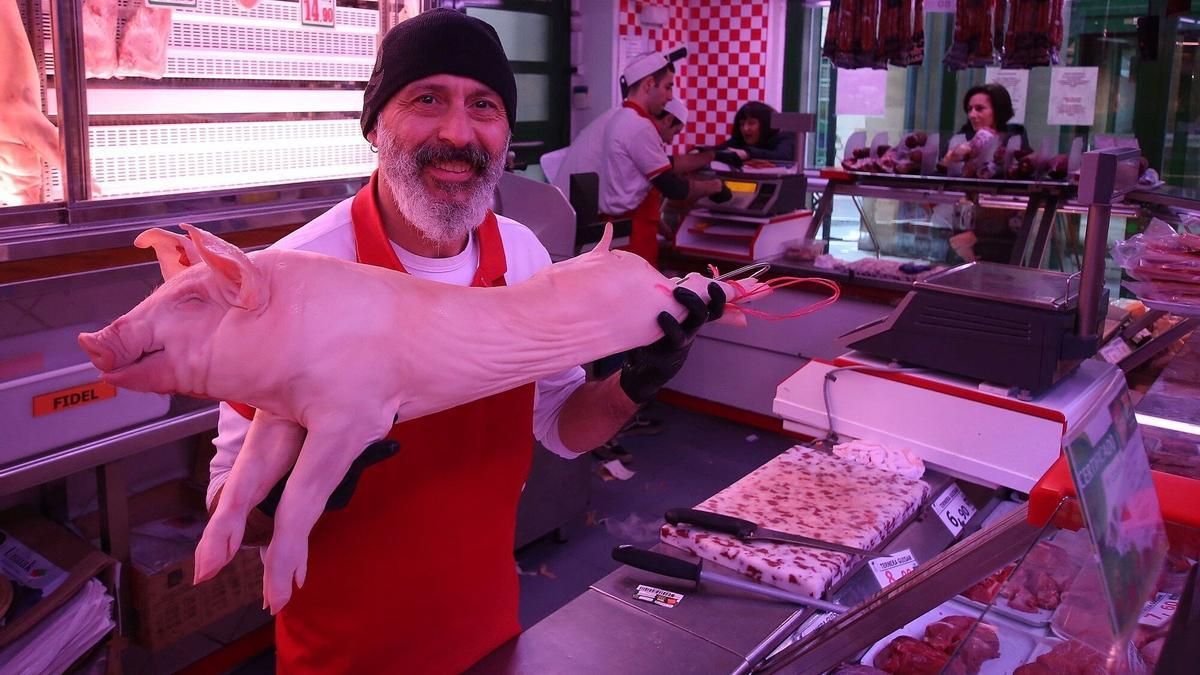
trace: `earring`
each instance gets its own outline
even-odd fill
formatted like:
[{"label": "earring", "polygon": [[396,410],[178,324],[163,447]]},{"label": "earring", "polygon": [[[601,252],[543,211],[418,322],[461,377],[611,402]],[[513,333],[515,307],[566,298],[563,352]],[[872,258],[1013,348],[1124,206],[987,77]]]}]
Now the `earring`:
[{"label": "earring", "polygon": [[378,148],[372,144],[370,146],[370,151],[375,154],[378,154]]}]

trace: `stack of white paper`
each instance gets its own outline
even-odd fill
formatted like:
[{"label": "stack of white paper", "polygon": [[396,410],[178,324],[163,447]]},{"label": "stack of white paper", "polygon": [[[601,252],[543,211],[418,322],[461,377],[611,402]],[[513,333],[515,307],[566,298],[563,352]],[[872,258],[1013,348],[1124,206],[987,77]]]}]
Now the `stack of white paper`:
[{"label": "stack of white paper", "polygon": [[112,618],[112,598],[100,581],[91,578],[73,598],[39,623],[29,632],[0,651],[0,673],[27,674],[64,673],[69,666],[95,646],[115,625]]}]

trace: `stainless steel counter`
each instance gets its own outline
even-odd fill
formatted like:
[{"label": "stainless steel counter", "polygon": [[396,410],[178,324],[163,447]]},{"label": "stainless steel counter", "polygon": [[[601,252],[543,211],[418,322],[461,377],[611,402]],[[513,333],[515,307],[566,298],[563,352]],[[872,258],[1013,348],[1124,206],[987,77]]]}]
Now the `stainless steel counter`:
[{"label": "stainless steel counter", "polygon": [[[746,673],[792,635],[816,611],[726,587],[680,581],[624,565],[593,584],[588,591],[485,658],[470,673],[658,673],[671,672]],[[956,541],[929,506],[954,480],[931,469],[925,477],[932,487],[930,499],[909,523],[881,547],[885,553],[909,549],[919,561],[929,560]],[[830,599],[852,607],[881,590],[870,569],[861,562],[830,595]],[[978,511],[959,537],[975,532],[997,503],[993,489],[958,482]],[[645,584],[685,596],[676,606],[666,607],[634,599],[636,587]],[[651,550],[693,562],[699,559],[673,547],[660,543]],[[735,578],[736,572],[707,562],[704,570]]]}]

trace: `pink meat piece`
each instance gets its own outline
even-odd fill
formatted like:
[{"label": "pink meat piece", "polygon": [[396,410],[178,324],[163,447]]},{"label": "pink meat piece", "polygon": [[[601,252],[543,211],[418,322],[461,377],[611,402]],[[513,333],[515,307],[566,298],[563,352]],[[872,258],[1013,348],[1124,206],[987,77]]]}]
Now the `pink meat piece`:
[{"label": "pink meat piece", "polygon": [[994,626],[981,622],[976,629],[977,619],[968,616],[952,615],[927,625],[924,640],[932,646],[952,656],[959,649],[956,660],[961,661],[968,674],[978,673],[983,662],[1000,657],[1000,644],[998,634]]},{"label": "pink meat piece", "polygon": [[1140,653],[1145,662],[1152,667],[1157,664],[1161,656],[1161,652],[1165,643],[1165,638],[1160,637],[1153,640],[1145,645],[1140,649]]},{"label": "pink meat piece", "polygon": [[[512,287],[472,288],[431,282],[389,270],[302,251],[268,249],[247,255],[216,236],[184,224],[191,239],[161,230],[145,231],[134,243],[156,250],[166,282],[138,306],[100,331],[79,335],[79,341],[107,383],[137,391],[174,392],[244,403],[258,409],[196,552],[196,581],[213,577],[239,549],[248,512],[291,469],[276,515],[273,536],[264,559],[264,598],[276,612],[305,579],[308,537],[331,493],[362,448],[385,435],[395,421],[414,419],[511,389],[597,358],[651,343],[663,335],[655,318],[664,310],[681,319],[687,311],[671,295],[676,285],[635,254],[610,250],[611,225],[594,251],[549,267]],[[693,274],[678,282],[707,300],[710,279]],[[757,282],[746,280],[737,285],[720,283],[729,299],[757,289]],[[491,327],[485,340],[474,327]]]},{"label": "pink meat piece", "polygon": [[1028,591],[1023,585],[1013,585],[1008,602],[1009,607],[1027,613],[1036,613],[1037,609],[1036,600],[1035,596]]},{"label": "pink meat piece", "polygon": [[237,4],[238,4],[243,8],[248,10],[253,9],[259,4],[259,0],[236,0]]},{"label": "pink meat piece", "polygon": [[1056,675],[1107,675],[1110,671],[1105,667],[1104,658],[1093,649],[1077,641],[1070,640],[1054,646],[1049,652],[1039,655],[1033,663],[1024,665],[1014,670],[1014,675],[1040,675],[1052,673]]},{"label": "pink meat piece", "polygon": [[0,204],[30,204],[42,201],[42,175],[43,161],[58,167],[61,162],[57,129],[42,113],[40,76],[18,7],[14,1],[0,2],[0,47],[4,58],[0,59],[0,162]]},{"label": "pink meat piece", "polygon": [[153,7],[142,4],[134,13],[126,23],[119,50],[117,77],[143,77],[157,79],[163,78],[166,68],[167,41],[171,30],[173,10],[169,8]]},{"label": "pink meat piece", "polygon": [[117,0],[84,0],[81,10],[85,68],[86,78],[110,78],[115,74],[118,63],[116,41],[118,10]]},{"label": "pink meat piece", "polygon": [[959,662],[950,662],[946,653],[927,643],[908,636],[900,636],[883,648],[875,657],[873,662],[874,666],[886,672],[901,675],[965,675],[965,670]]}]

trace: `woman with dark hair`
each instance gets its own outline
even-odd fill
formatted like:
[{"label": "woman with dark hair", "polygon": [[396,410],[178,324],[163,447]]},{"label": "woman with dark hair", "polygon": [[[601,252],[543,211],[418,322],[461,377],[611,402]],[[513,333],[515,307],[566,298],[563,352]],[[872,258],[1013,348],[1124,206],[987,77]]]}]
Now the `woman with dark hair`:
[{"label": "woman with dark hair", "polygon": [[[1023,148],[1029,146],[1024,126],[1009,123],[1014,115],[1014,111],[1009,93],[1002,85],[991,83],[971,87],[963,98],[963,110],[969,120],[957,131],[969,141],[981,130],[985,129],[1000,135],[1002,147],[1012,135],[1021,135]],[[947,161],[955,158],[951,153],[957,153],[960,160],[965,155],[970,145],[963,143],[952,149],[946,156]]]},{"label": "woman with dark hair", "polygon": [[717,146],[717,150],[731,149],[742,160],[757,159],[779,161],[790,161],[794,160],[796,138],[794,132],[775,130],[771,125],[771,116],[776,112],[770,105],[756,101],[747,103],[740,108],[734,118],[731,138]]},{"label": "woman with dark hair", "polygon": [[[1020,225],[1019,212],[1003,209],[982,208],[974,206],[964,210],[961,226],[963,230],[950,238],[951,247],[966,261],[979,260],[1006,263],[1010,261],[1016,238],[1016,230]],[[1022,147],[1027,149],[1029,145],[1024,126],[1009,123],[1014,115],[1010,94],[1002,85],[991,83],[971,87],[963,98],[963,109],[967,116],[967,121],[958,132],[966,137],[966,141],[951,148],[943,159],[943,163],[966,158],[971,150],[970,141],[980,132],[986,130],[1000,137],[1000,147],[1005,147],[1012,135],[1020,135]]]}]

